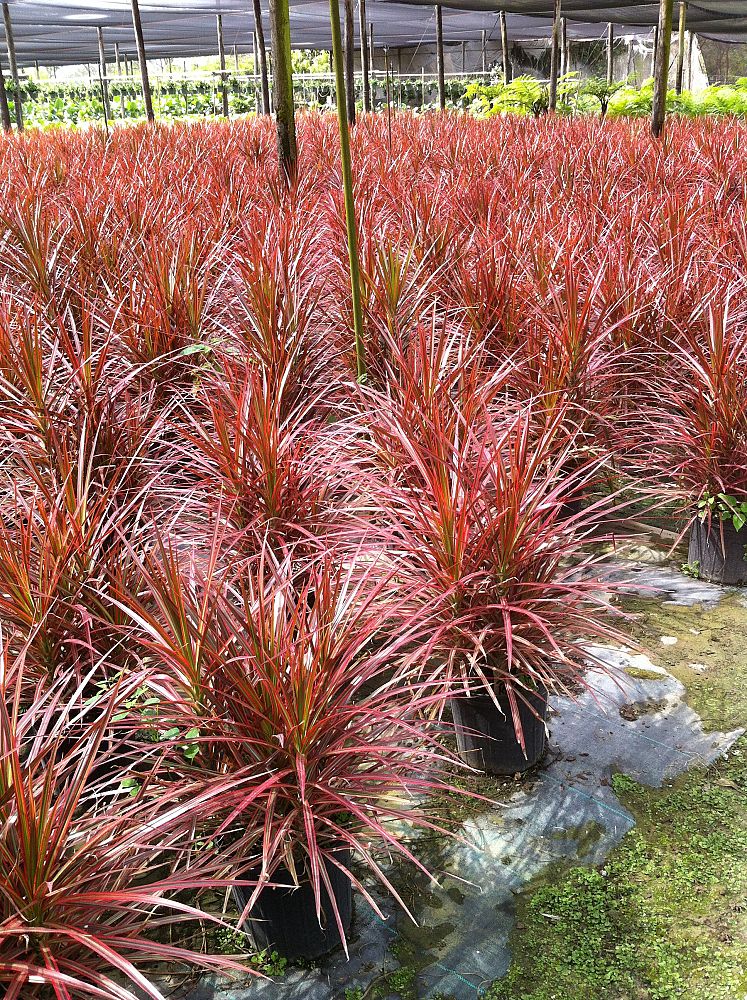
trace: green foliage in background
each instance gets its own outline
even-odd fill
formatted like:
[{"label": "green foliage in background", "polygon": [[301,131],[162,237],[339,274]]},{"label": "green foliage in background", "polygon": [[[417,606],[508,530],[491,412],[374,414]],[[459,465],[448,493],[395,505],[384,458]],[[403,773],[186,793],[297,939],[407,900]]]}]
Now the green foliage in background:
[{"label": "green foliage in background", "polygon": [[[25,121],[31,125],[75,125],[103,121],[103,105],[100,81],[95,77],[86,82],[26,81],[21,85]],[[512,114],[540,117],[548,108],[548,91],[545,83],[531,76],[519,76],[507,85],[496,81],[487,84],[466,79],[446,80],[447,105],[454,109],[466,110],[477,117]],[[617,117],[645,117],[651,114],[653,82],[649,80],[639,87],[618,82],[610,85],[601,77],[582,79],[575,72],[561,78],[558,90],[558,115],[578,114]],[[186,119],[221,115],[220,81],[217,74],[194,78],[154,77],[152,83],[156,115],[164,119]],[[690,117],[709,115],[747,117],[747,78],[740,78],[731,85],[711,86],[699,94],[668,92],[667,111]],[[329,71],[329,53],[325,51],[294,52],[295,96],[298,107],[334,107],[334,86]],[[434,79],[391,77],[388,95],[393,106],[418,110],[437,104],[437,84]],[[139,80],[134,77],[110,77],[109,90],[113,119],[135,121],[145,118]],[[230,75],[228,83],[231,116],[256,113],[258,83],[253,77],[253,59],[242,57],[240,64],[241,75]],[[386,86],[381,74],[371,81],[375,107],[382,108],[386,100]],[[357,103],[362,104],[361,80],[357,80]],[[13,95],[13,81],[6,81],[9,96]],[[313,74],[320,79],[300,79]]]}]

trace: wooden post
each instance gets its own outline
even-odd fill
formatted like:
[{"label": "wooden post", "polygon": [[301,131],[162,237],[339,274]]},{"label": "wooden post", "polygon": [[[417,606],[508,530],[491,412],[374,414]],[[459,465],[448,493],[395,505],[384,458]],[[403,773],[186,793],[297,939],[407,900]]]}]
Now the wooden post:
[{"label": "wooden post", "polygon": [[511,70],[509,58],[509,48],[506,13],[502,9],[500,12],[500,21],[502,52],[504,83],[507,84],[511,82]]},{"label": "wooden post", "polygon": [[136,41],[141,79],[141,83],[147,121],[154,122],[155,118],[148,72],[145,45],[138,0],[131,0],[133,25]]},{"label": "wooden post", "polygon": [[436,17],[436,39],[437,61],[438,89],[439,108],[443,111],[446,105],[445,88],[444,52],[443,35],[442,9],[440,5],[436,5],[435,9]]},{"label": "wooden post", "polygon": [[355,48],[353,0],[343,0],[344,34],[343,50],[344,62],[344,76],[346,92],[346,100],[347,118],[350,125],[354,125],[356,116],[354,57]]},{"label": "wooden post", "polygon": [[359,381],[365,381],[366,369],[360,271],[358,252],[358,239],[353,187],[349,129],[349,113],[346,107],[347,89],[340,25],[339,0],[329,0],[330,16],[339,132],[340,136],[340,149],[351,289],[352,312],[357,376]]},{"label": "wooden post", "polygon": [[371,92],[370,87],[369,64],[368,39],[366,28],[366,9],[365,0],[358,0],[359,26],[362,79],[362,90],[363,110],[367,113],[371,111]]},{"label": "wooden post", "polygon": [[267,56],[262,18],[262,12],[260,0],[253,0],[253,7],[255,26],[256,43],[255,48],[255,75],[257,71],[257,56],[259,61],[259,70],[261,83],[262,103],[262,111],[266,116],[271,113]]},{"label": "wooden post", "polygon": [[17,128],[22,132],[24,126],[23,117],[22,99],[14,39],[9,3],[3,2],[3,15],[5,30],[10,72],[14,90],[14,105]]},{"label": "wooden post", "polygon": [[223,29],[222,15],[217,13],[216,20],[219,62],[221,86],[222,116],[227,119],[229,116],[229,106],[225,47]]},{"label": "wooden post", "polygon": [[484,77],[487,72],[486,64],[487,52],[486,54],[487,32],[483,29],[481,33],[481,71]]},{"label": "wooden post", "polygon": [[611,87],[614,81],[614,26],[612,22],[609,22],[607,28],[607,43],[606,47],[607,63],[607,74],[606,81],[608,87]]},{"label": "wooden post", "polygon": [[281,169],[289,183],[295,178],[297,162],[297,151],[295,127],[289,8],[288,0],[270,0],[269,8],[271,33],[271,46],[273,73],[273,92],[276,121],[278,156]]},{"label": "wooden post", "polygon": [[667,94],[673,13],[673,0],[660,0],[658,28],[658,43],[655,54],[654,79],[654,88],[651,129],[653,136],[658,138],[663,134],[666,111],[666,98]]},{"label": "wooden post", "polygon": [[369,58],[370,70],[373,74],[375,70],[375,60],[374,37],[374,26],[373,22],[369,22],[369,42],[368,46],[369,52]]},{"label": "wooden post", "polygon": [[685,0],[680,0],[679,7],[679,22],[678,47],[676,69],[676,93],[681,95],[683,88],[685,47],[686,23],[686,5]]},{"label": "wooden post", "polygon": [[99,57],[99,68],[105,119],[107,122],[112,118],[108,85],[106,57],[104,41],[103,28],[98,25],[97,30]]},{"label": "wooden post", "polygon": [[562,0],[555,0],[554,14],[551,47],[551,57],[549,87],[548,110],[553,113],[557,107],[557,96],[560,56],[560,25],[562,14]]},{"label": "wooden post", "polygon": [[233,51],[234,69],[236,74],[238,75],[240,71],[239,60],[238,48],[237,44],[233,44]]},{"label": "wooden post", "polygon": [[12,126],[4,75],[0,61],[0,118],[3,130],[7,133],[11,132]]},{"label": "wooden post", "polygon": [[35,59],[34,62],[35,71],[37,82],[40,82],[40,70],[39,63],[38,59]]}]

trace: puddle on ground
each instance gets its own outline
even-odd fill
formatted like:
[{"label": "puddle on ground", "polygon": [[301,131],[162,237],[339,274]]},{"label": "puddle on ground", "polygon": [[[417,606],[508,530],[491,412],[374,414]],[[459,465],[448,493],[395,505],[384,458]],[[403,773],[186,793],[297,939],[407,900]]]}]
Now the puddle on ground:
[{"label": "puddle on ground", "polygon": [[[505,974],[510,962],[509,937],[514,925],[516,894],[553,865],[599,864],[635,822],[611,789],[611,775],[620,772],[647,786],[658,787],[690,766],[712,762],[740,736],[745,697],[734,697],[734,683],[747,687],[747,602],[742,592],[722,589],[687,577],[657,556],[646,561],[646,547],[638,542],[632,561],[623,550],[604,568],[602,576],[623,584],[619,607],[630,617],[625,627],[640,646],[636,652],[595,646],[594,653],[610,669],[610,675],[596,668],[589,675],[592,690],[575,701],[553,698],[550,749],[544,765],[519,784],[500,784],[508,792],[500,805],[466,809],[460,832],[464,843],[449,842],[446,838],[421,837],[413,847],[437,880],[435,884],[402,864],[392,871],[398,889],[417,915],[416,927],[387,900],[381,903],[389,919],[384,923],[359,900],[349,962],[340,953],[313,970],[292,970],[276,982],[218,986],[209,977],[189,993],[189,1000],[247,1000],[271,995],[274,1000],[375,1000],[398,995],[404,1000],[442,996],[462,1000],[477,997],[483,987]],[[497,796],[494,782],[484,794]]]}]

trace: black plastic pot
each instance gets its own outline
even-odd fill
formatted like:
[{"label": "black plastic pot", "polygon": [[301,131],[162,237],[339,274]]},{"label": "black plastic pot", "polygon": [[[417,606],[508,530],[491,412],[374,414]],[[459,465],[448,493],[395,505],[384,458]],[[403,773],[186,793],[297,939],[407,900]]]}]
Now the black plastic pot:
[{"label": "black plastic pot", "polygon": [[536,691],[521,690],[521,698],[517,693],[517,704],[525,746],[525,753],[521,747],[514,726],[507,694],[504,688],[498,692],[498,701],[504,715],[489,695],[482,695],[452,699],[451,704],[459,754],[464,762],[490,775],[510,775],[523,772],[537,763],[543,755],[546,747],[546,735],[547,691],[543,688]]},{"label": "black plastic pot", "polygon": [[720,584],[741,586],[747,584],[747,560],[744,555],[747,544],[747,527],[737,532],[730,522],[720,522],[715,516],[710,522],[696,518],[691,527],[688,551],[688,563],[693,566],[697,564],[699,577],[704,580]]},{"label": "black plastic pot", "polygon": [[[252,935],[257,950],[274,950],[289,960],[301,958],[310,959],[320,958],[340,946],[342,942],[332,903],[324,885],[321,886],[321,925],[316,915],[313,889],[310,882],[302,880],[298,887],[293,887],[293,879],[286,867],[282,866],[273,873],[272,881],[286,883],[289,887],[267,887],[263,889],[243,927]],[[325,864],[344,931],[347,937],[352,919],[352,885],[349,877],[328,859]],[[237,904],[243,909],[252,894],[252,887],[236,887]],[[348,849],[342,848],[336,853],[340,863],[349,868],[351,854]],[[258,870],[247,874],[247,879],[258,878]]]}]

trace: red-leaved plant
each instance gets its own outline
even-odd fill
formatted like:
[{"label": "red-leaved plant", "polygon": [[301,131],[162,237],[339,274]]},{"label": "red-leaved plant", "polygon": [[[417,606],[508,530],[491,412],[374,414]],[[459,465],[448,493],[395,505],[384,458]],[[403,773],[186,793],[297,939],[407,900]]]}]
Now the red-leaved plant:
[{"label": "red-leaved plant", "polygon": [[219,886],[223,861],[210,846],[194,844],[200,817],[211,812],[214,789],[174,782],[154,788],[157,756],[140,758],[142,790],[134,799],[120,789],[121,770],[120,743],[111,722],[133,684],[104,690],[97,699],[81,702],[86,685],[54,684],[21,710],[22,670],[7,671],[4,659],[0,659],[0,983],[6,1000],[80,1000],[88,998],[164,1000],[154,977],[158,964],[241,971],[240,961],[169,943],[168,927],[203,921],[221,925],[221,918],[184,899],[210,882]]},{"label": "red-leaved plant", "polygon": [[[152,612],[134,608],[132,617],[147,636],[147,653],[154,689],[160,691],[163,724],[192,729],[198,752],[180,765],[194,778],[203,777],[220,790],[223,817],[211,836],[222,840],[235,878],[256,881],[256,889],[248,891],[244,917],[281,866],[295,882],[311,884],[319,918],[323,889],[334,900],[328,865],[342,870],[379,913],[379,906],[366,884],[341,856],[341,848],[352,851],[384,887],[404,906],[374,846],[376,842],[423,868],[395,828],[399,824],[445,830],[421,801],[429,792],[449,787],[444,766],[454,758],[438,743],[438,723],[431,722],[444,695],[432,684],[415,677],[417,656],[434,624],[426,610],[406,592],[390,569],[367,553],[343,569],[325,557],[295,569],[292,555],[278,563],[269,546],[231,581],[222,570],[201,578],[194,567],[180,581],[174,560],[160,579],[161,594]],[[162,590],[169,585],[180,590],[165,601]],[[343,943],[346,935],[336,905],[335,915]],[[178,646],[191,649],[186,666]]]}]

